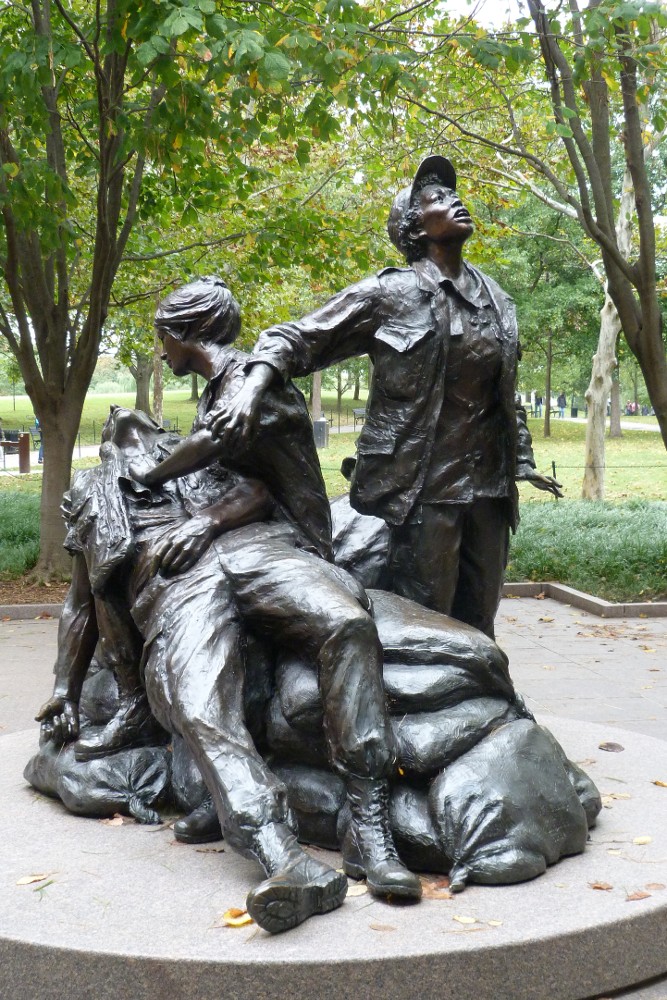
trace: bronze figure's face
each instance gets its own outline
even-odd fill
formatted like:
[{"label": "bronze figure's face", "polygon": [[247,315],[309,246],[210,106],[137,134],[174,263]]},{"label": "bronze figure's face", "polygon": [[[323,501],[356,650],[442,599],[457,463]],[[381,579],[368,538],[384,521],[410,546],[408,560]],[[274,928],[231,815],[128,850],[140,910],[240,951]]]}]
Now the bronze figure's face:
[{"label": "bronze figure's face", "polygon": [[194,370],[192,366],[193,354],[193,345],[187,341],[179,340],[162,328],[158,328],[158,336],[161,341],[163,349],[161,357],[176,376],[185,376]]},{"label": "bronze figure's face", "polygon": [[164,433],[158,424],[142,411],[137,411],[122,407],[113,403],[110,407],[110,413],[103,427],[101,438],[102,442],[110,441],[120,447],[124,447],[128,442],[136,445],[138,442],[151,443],[156,436]]},{"label": "bronze figure's face", "polygon": [[415,200],[415,206],[420,214],[422,235],[430,241],[439,243],[462,242],[472,234],[474,227],[470,214],[455,191],[438,184],[427,184],[418,194]]}]

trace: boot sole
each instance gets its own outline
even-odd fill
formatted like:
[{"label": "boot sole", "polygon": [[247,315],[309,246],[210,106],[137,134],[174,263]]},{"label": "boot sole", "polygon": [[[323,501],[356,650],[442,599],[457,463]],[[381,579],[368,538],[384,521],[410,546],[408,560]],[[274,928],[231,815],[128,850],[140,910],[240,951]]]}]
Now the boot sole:
[{"label": "boot sole", "polygon": [[178,833],[174,830],[175,839],[180,843],[194,845],[220,842],[224,839],[220,830],[215,833],[195,835],[181,834]]},{"label": "boot sole", "polygon": [[343,860],[343,868],[347,876],[357,880],[366,879],[368,888],[372,895],[383,898],[396,897],[396,898],[417,900],[421,899],[422,894],[421,883],[419,883],[419,887],[414,887],[391,884],[383,884],[375,882],[368,878],[366,871],[364,867],[356,863]]},{"label": "boot sole", "polygon": [[251,891],[247,899],[247,909],[249,914],[261,928],[273,934],[284,932],[300,924],[312,916],[329,912],[337,908],[343,903],[347,890],[347,881],[344,875],[337,874],[334,878],[323,876],[319,879],[303,885],[284,883],[270,884]]}]

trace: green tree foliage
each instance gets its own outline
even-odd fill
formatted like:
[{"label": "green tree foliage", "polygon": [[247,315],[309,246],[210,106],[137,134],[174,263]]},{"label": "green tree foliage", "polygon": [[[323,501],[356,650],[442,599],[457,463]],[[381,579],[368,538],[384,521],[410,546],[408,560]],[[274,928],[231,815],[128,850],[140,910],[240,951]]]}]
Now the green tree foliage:
[{"label": "green tree foliage", "polygon": [[[200,247],[214,241],[198,229],[202,215],[218,212],[231,227],[238,205],[245,205],[266,176],[261,157],[282,157],[306,165],[313,146],[341,134],[342,121],[353,121],[361,107],[371,111],[401,78],[403,64],[372,25],[372,9],[346,0],[309,4],[297,2],[230,4],[212,0],[105,0],[94,5],[81,0],[33,0],[28,5],[6,4],[0,11],[0,254],[4,279],[0,295],[0,330],[18,361],[45,438],[41,572],[62,566],[59,499],[68,482],[73,443],[120,267],[127,258],[140,266],[155,258],[155,227],[173,230]],[[303,199],[297,219],[286,206],[283,225],[313,232]],[[261,231],[265,259],[279,260],[278,240]],[[315,240],[307,264],[322,261]]]}]

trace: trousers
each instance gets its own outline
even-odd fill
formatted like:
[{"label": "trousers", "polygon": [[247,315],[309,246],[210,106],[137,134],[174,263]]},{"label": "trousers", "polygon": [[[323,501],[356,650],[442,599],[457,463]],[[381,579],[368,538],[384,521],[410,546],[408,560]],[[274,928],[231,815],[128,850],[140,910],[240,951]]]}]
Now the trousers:
[{"label": "trousers", "polygon": [[217,540],[191,570],[177,577],[152,577],[135,602],[133,614],[147,641],[144,662],[144,674],[149,703],[164,728],[180,733],[199,767],[210,792],[230,846],[250,857],[256,831],[270,823],[290,823],[286,790],[257,751],[245,722],[243,691],[245,668],[244,641],[247,628],[280,647],[291,648],[312,661],[317,671],[324,708],[325,731],[332,767],[343,776],[382,777],[389,773],[396,757],[382,682],[382,650],[364,591],[343,571],[295,547],[288,528],[254,525],[231,532]]},{"label": "trousers", "polygon": [[446,614],[475,627],[493,639],[495,618],[500,600],[509,549],[509,501],[503,498],[483,498],[467,504],[423,504],[416,507],[403,525],[391,527],[390,571],[393,591],[441,613]]}]

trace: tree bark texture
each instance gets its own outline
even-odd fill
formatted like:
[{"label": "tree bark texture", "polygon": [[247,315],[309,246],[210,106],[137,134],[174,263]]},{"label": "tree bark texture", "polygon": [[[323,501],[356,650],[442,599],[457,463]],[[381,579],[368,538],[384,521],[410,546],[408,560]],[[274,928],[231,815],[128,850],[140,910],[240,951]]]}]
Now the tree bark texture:
[{"label": "tree bark texture", "polygon": [[137,355],[135,364],[131,366],[130,370],[136,382],[135,409],[140,410],[151,416],[152,414],[150,404],[150,384],[153,373],[153,357],[145,355]]},{"label": "tree bark texture", "polygon": [[588,408],[585,448],[585,468],[582,486],[582,499],[603,500],[605,495],[605,436],[607,403],[611,390],[613,372],[617,363],[615,352],[617,339],[621,327],[616,308],[607,294],[601,313],[601,323],[597,350],[593,358],[591,379],[585,395]]},{"label": "tree bark texture", "polygon": [[154,339],[153,374],[153,413],[155,421],[162,427],[163,421],[163,376],[162,345],[156,331]]}]

